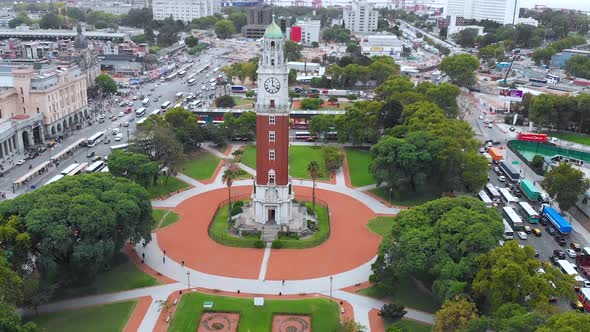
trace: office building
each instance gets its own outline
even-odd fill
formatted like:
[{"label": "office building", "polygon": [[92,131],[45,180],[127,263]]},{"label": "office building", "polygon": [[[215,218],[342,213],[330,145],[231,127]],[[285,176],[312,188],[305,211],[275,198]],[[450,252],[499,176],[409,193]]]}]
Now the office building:
[{"label": "office building", "polygon": [[352,34],[365,34],[376,30],[378,25],[378,11],[373,4],[369,4],[366,0],[353,0],[350,4],[343,9],[344,26],[351,31]]},{"label": "office building", "polygon": [[[302,46],[311,46],[315,42],[319,43],[320,39],[321,20],[298,19],[293,28],[297,27],[301,28],[299,29],[291,30],[291,40],[293,41],[300,42]],[[297,39],[292,38],[297,36]]]},{"label": "office building", "polygon": [[478,21],[486,19],[494,21],[503,24],[512,24],[517,23],[519,13],[518,0],[447,0],[443,12],[443,18],[448,16],[462,18],[466,20],[474,19]]},{"label": "office building", "polygon": [[221,2],[218,0],[177,0],[173,1],[165,0],[152,0],[153,16],[154,20],[163,20],[171,16],[175,20],[180,20],[185,22],[189,22],[193,19],[212,15],[221,11]]},{"label": "office building", "polygon": [[247,24],[243,26],[241,32],[244,37],[249,38],[260,38],[263,36],[267,26],[272,22],[273,8],[270,6],[263,5],[249,8],[247,16]]}]

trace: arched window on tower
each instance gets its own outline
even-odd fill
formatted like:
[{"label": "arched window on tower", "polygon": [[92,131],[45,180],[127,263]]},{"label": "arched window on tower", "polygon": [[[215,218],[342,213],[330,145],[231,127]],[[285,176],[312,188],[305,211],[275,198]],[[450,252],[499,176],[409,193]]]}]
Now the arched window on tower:
[{"label": "arched window on tower", "polygon": [[270,45],[271,46],[271,50],[273,50],[274,52],[275,48],[275,43],[273,40]]},{"label": "arched window on tower", "polygon": [[269,169],[268,178],[268,184],[275,184],[275,177],[276,179],[275,171],[271,169],[270,171]]}]

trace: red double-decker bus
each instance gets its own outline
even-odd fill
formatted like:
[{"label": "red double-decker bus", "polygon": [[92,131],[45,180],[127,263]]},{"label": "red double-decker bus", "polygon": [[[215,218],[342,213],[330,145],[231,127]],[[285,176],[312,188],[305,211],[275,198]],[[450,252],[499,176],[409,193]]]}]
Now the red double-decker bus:
[{"label": "red double-decker bus", "polygon": [[518,140],[525,141],[541,143],[547,143],[548,139],[547,134],[524,133],[523,133],[519,133],[518,136]]}]

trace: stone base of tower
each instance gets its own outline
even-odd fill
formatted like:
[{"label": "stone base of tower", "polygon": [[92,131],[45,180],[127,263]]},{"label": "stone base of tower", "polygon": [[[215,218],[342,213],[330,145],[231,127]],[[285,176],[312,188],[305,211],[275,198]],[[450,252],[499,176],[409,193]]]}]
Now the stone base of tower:
[{"label": "stone base of tower", "polygon": [[243,235],[255,233],[260,233],[262,240],[269,242],[278,238],[279,233],[296,233],[301,237],[312,234],[308,227],[308,221],[317,222],[315,217],[308,215],[306,206],[297,202],[293,202],[294,194],[291,190],[290,185],[286,186],[266,185],[257,185],[252,195],[252,201],[245,204],[242,209],[242,213],[234,217],[234,229],[239,235]]}]

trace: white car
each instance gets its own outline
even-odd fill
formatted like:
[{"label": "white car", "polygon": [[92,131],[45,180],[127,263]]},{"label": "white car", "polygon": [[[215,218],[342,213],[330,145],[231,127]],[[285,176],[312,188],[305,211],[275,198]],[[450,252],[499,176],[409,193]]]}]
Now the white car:
[{"label": "white car", "polygon": [[488,128],[493,128],[493,124],[491,123],[489,123],[488,126]]},{"label": "white car", "polygon": [[123,135],[119,133],[120,134],[115,135],[114,139],[116,140],[114,141],[121,141],[123,137]]},{"label": "white car", "polygon": [[21,160],[23,159],[19,160],[16,162],[16,165],[20,165],[18,166],[25,164],[25,160]]},{"label": "white car", "polygon": [[123,117],[124,116],[124,112],[119,112],[118,115],[118,117]]},{"label": "white car", "polygon": [[572,249],[566,249],[565,251],[567,255],[571,258],[575,258],[577,257],[577,253]]},{"label": "white car", "polygon": [[522,240],[527,240],[528,237],[526,233],[522,231],[518,231],[517,233],[518,237]]},{"label": "white car", "polygon": [[504,176],[499,176],[498,179],[500,182],[505,182],[506,181],[506,177]]}]

